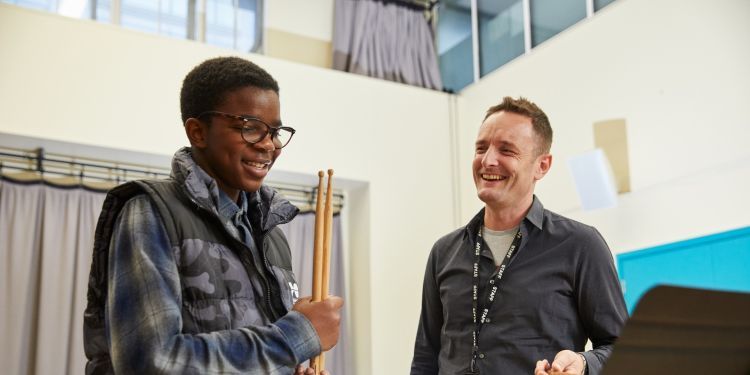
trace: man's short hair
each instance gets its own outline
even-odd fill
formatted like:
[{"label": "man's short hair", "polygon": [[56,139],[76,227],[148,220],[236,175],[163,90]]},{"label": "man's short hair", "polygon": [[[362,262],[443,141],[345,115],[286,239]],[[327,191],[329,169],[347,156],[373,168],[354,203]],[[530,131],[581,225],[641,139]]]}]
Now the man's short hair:
[{"label": "man's short hair", "polygon": [[192,69],[186,76],[183,82],[180,97],[180,105],[183,125],[188,118],[195,117],[206,111],[214,110],[217,106],[221,104],[227,94],[235,90],[250,86],[266,90],[272,90],[278,94],[279,90],[278,84],[274,78],[262,68],[247,60],[237,57],[220,57],[207,60]]},{"label": "man's short hair", "polygon": [[530,118],[532,123],[533,129],[537,137],[538,143],[537,154],[549,153],[552,144],[553,132],[547,116],[536,104],[523,97],[516,99],[509,97],[504,97],[500,104],[490,107],[487,111],[484,120],[493,114],[502,111],[513,113],[526,116]]}]

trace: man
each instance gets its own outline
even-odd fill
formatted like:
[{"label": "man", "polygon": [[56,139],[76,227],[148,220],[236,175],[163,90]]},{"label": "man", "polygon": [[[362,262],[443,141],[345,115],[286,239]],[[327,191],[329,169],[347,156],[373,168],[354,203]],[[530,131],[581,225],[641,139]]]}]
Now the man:
[{"label": "man", "polygon": [[304,297],[295,303],[296,285],[291,269],[290,249],[278,225],[290,221],[299,210],[262,182],[295,130],[281,125],[277,82],[265,71],[247,60],[232,57],[207,60],[192,70],[184,80],[180,97],[183,125],[191,146],[178,150],[173,159],[171,179],[163,181],[136,181],[117,187],[108,194],[97,226],[84,326],[84,340],[88,374],[111,373],[224,373],[291,374],[298,364],[334,346],[338,339],[341,298],[332,296],[319,303]]},{"label": "man", "polygon": [[[528,100],[505,97],[503,102],[489,109],[479,131],[472,168],[478,196],[485,206],[467,225],[443,237],[436,242],[429,257],[424,278],[422,309],[415,346],[411,374],[530,374],[541,375],[556,372],[571,374],[598,374],[627,317],[624,302],[609,249],[597,230],[546,210],[534,195],[535,183],[544,177],[551,167],[552,130],[544,112]],[[587,339],[592,339],[594,350],[583,352]]]}]

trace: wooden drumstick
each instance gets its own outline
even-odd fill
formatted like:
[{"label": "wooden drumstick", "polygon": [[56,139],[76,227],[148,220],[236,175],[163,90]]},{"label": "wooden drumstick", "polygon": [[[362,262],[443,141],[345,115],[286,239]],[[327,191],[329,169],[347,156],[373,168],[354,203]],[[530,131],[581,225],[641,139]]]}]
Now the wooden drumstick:
[{"label": "wooden drumstick", "polygon": [[324,225],[323,192],[323,179],[324,175],[323,171],[318,171],[319,180],[315,216],[314,244],[313,265],[313,279],[312,302],[318,302],[322,300],[323,261]]},{"label": "wooden drumstick", "polygon": [[[332,206],[332,182],[333,170],[329,168],[328,173],[328,181],[327,181],[324,223],[323,258],[322,266],[323,265],[321,294],[323,299],[327,298],[329,293],[330,267],[330,263],[332,239],[332,217],[333,213]],[[321,353],[318,357],[317,366],[321,371],[325,368],[325,354]]]},{"label": "wooden drumstick", "polygon": [[333,169],[328,169],[328,179],[326,193],[324,224],[325,232],[324,230],[323,245],[323,260],[322,265],[323,265],[321,293],[323,299],[327,298],[329,290],[330,266],[330,262],[332,238],[332,183]]},{"label": "wooden drumstick", "polygon": [[[319,194],[316,216],[316,238],[322,232],[321,259],[320,263],[321,265],[320,290],[321,298],[324,299],[328,297],[329,283],[330,260],[332,225],[332,181],[333,169],[328,169],[328,181],[326,191],[326,198],[324,211],[320,210],[320,203],[322,200],[320,195],[322,191],[322,170],[319,174],[320,181],[318,194]],[[324,352],[310,360],[310,367],[313,368],[316,375],[320,373],[324,368],[325,359]],[[321,220],[323,224],[321,229],[318,222],[321,211],[323,214]],[[314,287],[316,282],[319,279],[314,279]]]},{"label": "wooden drumstick", "polygon": [[[313,267],[312,302],[318,302],[322,300],[323,261],[324,221],[323,190],[323,180],[324,174],[322,170],[318,172],[319,180],[315,216],[314,241]],[[310,360],[309,366],[314,369],[315,375],[319,374],[319,358],[316,356]]]}]

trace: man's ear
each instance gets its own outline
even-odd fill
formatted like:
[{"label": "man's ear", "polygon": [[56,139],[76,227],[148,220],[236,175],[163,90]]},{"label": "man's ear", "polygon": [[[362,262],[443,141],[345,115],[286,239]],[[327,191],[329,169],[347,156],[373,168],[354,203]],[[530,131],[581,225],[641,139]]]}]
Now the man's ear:
[{"label": "man's ear", "polygon": [[207,144],[207,135],[208,129],[207,125],[195,118],[189,118],[185,123],[185,132],[190,142],[191,146],[198,148],[205,148]]},{"label": "man's ear", "polygon": [[551,167],[552,163],[552,154],[546,153],[539,156],[538,155],[537,166],[534,176],[535,180],[541,180],[547,173]]}]

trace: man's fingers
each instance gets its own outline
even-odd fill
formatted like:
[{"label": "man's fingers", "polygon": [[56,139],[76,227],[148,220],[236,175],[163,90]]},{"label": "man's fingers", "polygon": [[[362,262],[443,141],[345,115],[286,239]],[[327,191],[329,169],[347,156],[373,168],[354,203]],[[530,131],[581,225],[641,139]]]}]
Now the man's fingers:
[{"label": "man's fingers", "polygon": [[549,366],[549,362],[545,359],[536,362],[536,366],[535,368],[534,375],[547,375],[546,371]]},{"label": "man's fingers", "polygon": [[553,361],[551,365],[551,370],[555,372],[561,372],[570,370],[570,367],[575,364],[575,362],[578,357],[576,353],[569,350],[563,350],[558,352]]},{"label": "man's fingers", "polygon": [[560,365],[562,364],[558,363],[560,362],[554,361],[551,366],[551,370],[555,372],[562,372],[564,367]]}]

